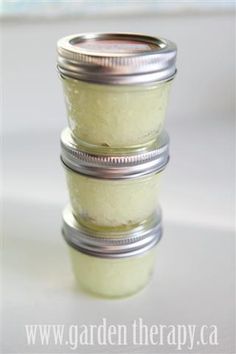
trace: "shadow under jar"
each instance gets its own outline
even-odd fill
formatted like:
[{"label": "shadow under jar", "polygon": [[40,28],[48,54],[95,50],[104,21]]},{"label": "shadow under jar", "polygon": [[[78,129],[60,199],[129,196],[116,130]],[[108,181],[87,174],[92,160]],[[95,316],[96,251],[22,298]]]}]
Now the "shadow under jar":
[{"label": "shadow under jar", "polygon": [[67,182],[73,214],[80,223],[92,229],[130,229],[136,226],[146,223],[155,214],[158,207],[158,199],[159,183],[162,172],[169,160],[168,139],[167,133],[163,132],[152,146],[145,150],[135,154],[121,155],[100,155],[90,154],[82,150],[78,144],[73,138],[70,129],[66,128],[62,133],[61,138],[61,158],[65,169]]},{"label": "shadow under jar", "polygon": [[96,147],[97,151],[102,151],[103,146],[126,151],[149,145],[154,141],[163,128],[171,82],[175,75],[176,45],[168,40],[139,34],[123,33],[92,33],[90,34],[81,34],[65,37],[58,41],[58,68],[62,81],[66,103],[69,125],[76,140],[80,143],[92,149]]},{"label": "shadow under jar", "polygon": [[142,289],[148,282],[153,271],[157,246],[162,234],[160,215],[156,215],[146,227],[134,229],[132,232],[120,232],[109,234],[92,232],[80,225],[71,212],[70,207],[68,207],[64,210],[63,217],[63,226],[62,231],[65,239],[69,247],[69,251],[74,274],[79,286],[90,293],[104,297],[113,298],[125,297],[133,294]]}]

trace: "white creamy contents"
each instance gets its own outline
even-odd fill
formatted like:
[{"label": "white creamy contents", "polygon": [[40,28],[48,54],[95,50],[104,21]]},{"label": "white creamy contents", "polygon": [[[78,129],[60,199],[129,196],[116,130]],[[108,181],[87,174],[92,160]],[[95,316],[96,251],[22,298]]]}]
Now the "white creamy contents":
[{"label": "white creamy contents", "polygon": [[155,258],[156,247],[147,252],[142,255],[119,259],[108,259],[96,257],[84,254],[78,251],[73,248],[69,247],[72,264],[75,276],[80,286],[91,293],[106,297],[121,297],[130,295],[138,291],[144,287],[148,281],[153,270]]},{"label": "white creamy contents", "polygon": [[149,175],[139,178],[120,180],[110,180],[98,179],[82,175],[66,168],[66,175],[70,198],[71,203],[74,215],[83,223],[90,227],[117,227],[128,226],[132,227],[149,219],[155,212],[158,206],[158,199],[159,181],[161,173]]},{"label": "white creamy contents", "polygon": [[158,83],[150,85],[121,86],[94,84],[68,78],[62,79],[68,114],[69,125],[72,130],[74,137],[82,141],[99,146],[121,147],[126,148],[130,147],[147,145],[154,141],[163,128],[166,109],[170,86],[171,82]]}]

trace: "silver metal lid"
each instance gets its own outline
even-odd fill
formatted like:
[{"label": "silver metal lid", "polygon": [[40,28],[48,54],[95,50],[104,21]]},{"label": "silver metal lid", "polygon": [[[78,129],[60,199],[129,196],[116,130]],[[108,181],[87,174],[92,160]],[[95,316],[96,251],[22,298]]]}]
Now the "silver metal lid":
[{"label": "silver metal lid", "polygon": [[110,232],[102,232],[90,230],[79,224],[74,217],[69,206],[67,206],[63,212],[63,220],[62,233],[67,243],[72,247],[86,254],[103,258],[121,258],[139,255],[144,253],[156,245],[160,240],[162,235],[161,218],[160,213],[148,223],[142,225],[131,230],[133,231],[118,232],[114,231]]},{"label": "silver metal lid", "polygon": [[122,85],[129,84],[149,83],[159,81],[164,81],[172,79],[176,73],[176,69],[175,65],[177,49],[175,44],[168,40],[156,37],[134,33],[86,33],[84,34],[76,34],[65,37],[59,40],[57,44],[58,56],[58,69],[62,76],[66,76],[77,79],[98,83]]},{"label": "silver metal lid", "polygon": [[169,139],[167,133],[163,132],[155,143],[144,151],[142,150],[138,152],[128,154],[128,153],[116,155],[114,154],[98,155],[89,153],[83,150],[73,138],[70,129],[67,128],[61,132],[61,158],[64,165],[73,170],[82,174],[98,178],[107,179],[125,179],[144,176],[145,175],[162,171],[165,167],[169,160]]}]

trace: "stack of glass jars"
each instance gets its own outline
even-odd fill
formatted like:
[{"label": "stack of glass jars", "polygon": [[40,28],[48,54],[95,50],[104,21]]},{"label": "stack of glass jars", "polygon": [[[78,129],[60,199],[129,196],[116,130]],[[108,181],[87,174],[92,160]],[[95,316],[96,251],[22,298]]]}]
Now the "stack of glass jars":
[{"label": "stack of glass jars", "polygon": [[158,195],[160,179],[169,159],[169,144],[168,135],[163,129],[167,103],[171,82],[175,75],[176,47],[173,43],[167,40],[143,35],[126,33],[95,33],[68,36],[58,41],[58,69],[62,80],[67,109],[69,126],[61,134],[61,157],[65,170],[70,199],[70,205],[63,212],[63,235],[69,246],[74,272],[80,286],[92,293],[108,297],[120,297],[129,295],[144,287],[148,280],[153,269],[156,249],[162,233],[160,208],[158,201]]}]

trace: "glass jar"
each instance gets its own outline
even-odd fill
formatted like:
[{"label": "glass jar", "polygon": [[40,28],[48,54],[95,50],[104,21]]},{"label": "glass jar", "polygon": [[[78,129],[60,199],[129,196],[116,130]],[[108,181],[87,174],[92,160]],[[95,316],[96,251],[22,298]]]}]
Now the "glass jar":
[{"label": "glass jar", "polygon": [[176,72],[175,64],[176,56],[176,46],[171,42],[167,40],[143,35],[122,33],[101,33],[97,34],[74,35],[63,38],[58,42],[58,67],[62,80],[68,116],[69,125],[75,138],[80,144],[96,146],[98,150],[103,147],[130,149],[149,145],[155,140],[163,128],[171,82]]},{"label": "glass jar", "polygon": [[147,222],[155,214],[158,207],[158,197],[160,177],[169,159],[168,146],[168,135],[164,132],[150,149],[139,153],[122,156],[123,155],[95,155],[81,151],[68,128],[63,131],[61,138],[62,152],[61,156],[65,169],[67,182],[73,213],[79,222],[90,228],[95,229],[115,228],[120,229],[129,229]]},{"label": "glass jar", "polygon": [[63,217],[63,235],[69,247],[69,252],[76,281],[81,288],[93,294],[104,297],[113,298],[125,297],[134,294],[143,288],[148,282],[153,271],[157,246],[162,234],[160,218],[158,217],[152,219],[152,223],[141,229],[135,229],[131,232],[118,233],[114,236],[103,234],[103,237],[97,237],[96,232],[95,233],[79,224],[73,216],[69,207],[64,210]]}]

